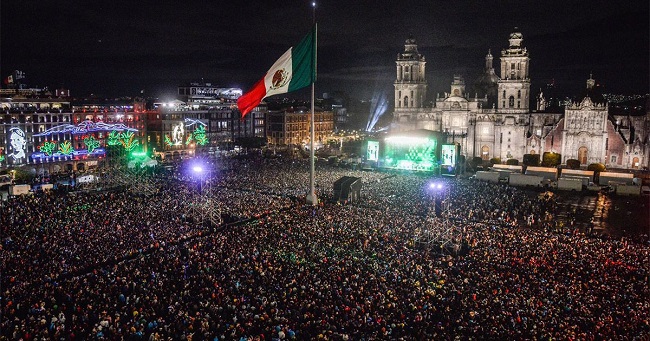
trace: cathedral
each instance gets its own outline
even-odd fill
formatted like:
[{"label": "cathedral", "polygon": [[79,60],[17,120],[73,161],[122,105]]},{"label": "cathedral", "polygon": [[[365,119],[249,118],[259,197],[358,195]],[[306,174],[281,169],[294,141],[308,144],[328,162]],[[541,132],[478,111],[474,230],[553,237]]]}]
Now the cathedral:
[{"label": "cathedral", "polygon": [[[610,112],[608,104],[602,96],[595,96],[595,81],[590,77],[586,83],[586,96],[579,102],[566,104],[563,110],[549,111],[543,93],[531,95],[530,60],[528,51],[523,44],[523,35],[516,31],[510,34],[508,47],[501,51],[499,74],[495,72],[491,51],[485,57],[484,72],[474,84],[474,94],[467,93],[464,79],[459,75],[454,76],[449,91],[442,96],[438,95],[432,105],[426,99],[427,86],[425,57],[418,52],[416,41],[412,38],[406,39],[404,52],[398,54],[396,62],[395,102],[391,132],[401,132],[422,129],[446,133],[448,143],[460,144],[460,153],[468,159],[479,157],[485,160],[497,158],[504,162],[510,159],[515,159],[521,162],[525,154],[543,154],[548,152],[561,154],[562,165],[571,159],[578,160],[583,168],[593,163],[602,163],[609,169],[647,169],[650,153],[650,115],[647,110],[641,116],[615,115]],[[530,108],[532,102],[535,106],[534,110]]]}]

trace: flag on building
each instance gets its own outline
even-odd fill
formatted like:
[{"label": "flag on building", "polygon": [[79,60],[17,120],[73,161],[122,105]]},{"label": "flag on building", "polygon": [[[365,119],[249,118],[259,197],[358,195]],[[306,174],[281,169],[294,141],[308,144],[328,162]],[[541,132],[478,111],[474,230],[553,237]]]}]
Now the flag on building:
[{"label": "flag on building", "polygon": [[316,25],[311,32],[301,40],[299,44],[291,48],[280,57],[267,72],[262,79],[257,82],[250,90],[238,99],[237,104],[239,109],[242,114],[242,118],[258,105],[265,98],[273,95],[291,92],[307,86],[316,81]]},{"label": "flag on building", "polygon": [[4,83],[5,84],[13,84],[13,77],[14,76],[10,75],[9,76],[5,78]]}]

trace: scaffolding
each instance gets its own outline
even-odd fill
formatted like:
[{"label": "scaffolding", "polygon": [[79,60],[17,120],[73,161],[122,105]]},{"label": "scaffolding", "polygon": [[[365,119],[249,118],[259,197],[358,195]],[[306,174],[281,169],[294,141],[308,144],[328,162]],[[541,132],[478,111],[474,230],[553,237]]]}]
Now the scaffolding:
[{"label": "scaffolding", "polygon": [[200,188],[197,194],[193,196],[193,197],[189,203],[189,215],[198,225],[215,227],[222,224],[221,210],[218,199],[216,201],[214,193],[215,189],[211,186],[209,180],[204,182],[198,187]]},{"label": "scaffolding", "polygon": [[414,237],[416,244],[425,248],[438,250],[444,253],[457,253],[460,249],[462,241],[462,227],[456,225],[450,218],[450,212],[451,200],[449,187],[434,191],[433,196],[432,203],[423,224],[415,230]]}]

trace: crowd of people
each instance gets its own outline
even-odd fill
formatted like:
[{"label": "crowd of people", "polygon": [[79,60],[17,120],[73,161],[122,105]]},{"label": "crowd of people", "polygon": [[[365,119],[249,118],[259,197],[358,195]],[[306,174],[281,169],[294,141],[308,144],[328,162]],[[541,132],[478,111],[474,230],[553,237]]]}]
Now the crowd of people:
[{"label": "crowd of people", "polygon": [[[118,190],[48,193],[12,198],[5,203],[0,220],[2,228],[2,314],[0,338],[19,340],[63,339],[204,340],[350,340],[527,339],[640,339],[650,336],[650,244],[576,232],[562,233],[545,228],[556,208],[555,198],[507,186],[464,179],[433,179],[425,175],[351,171],[318,164],[316,182],[321,205],[303,205],[309,177],[307,162],[297,160],[221,158],[211,165],[210,179],[197,179],[205,186],[199,191],[192,175],[146,176],[155,191],[139,193],[136,186],[122,186]],[[454,242],[468,244],[467,253],[437,253],[431,245],[418,242],[418,232],[435,227],[435,202],[445,202],[444,215],[456,232]],[[345,174],[363,179],[362,200],[353,204],[332,203],[332,183]],[[235,222],[215,227],[198,223],[192,205],[207,200]],[[442,192],[431,188],[431,182],[441,183]]]}]

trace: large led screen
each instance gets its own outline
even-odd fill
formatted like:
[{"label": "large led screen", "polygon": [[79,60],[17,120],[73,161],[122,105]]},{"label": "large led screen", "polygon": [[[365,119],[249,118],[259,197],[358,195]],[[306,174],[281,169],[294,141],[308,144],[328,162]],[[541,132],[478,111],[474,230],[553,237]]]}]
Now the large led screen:
[{"label": "large led screen", "polygon": [[385,142],[384,167],[398,169],[422,171],[434,171],[436,164],[436,151],[437,143],[436,139],[427,137],[395,136],[386,138]]},{"label": "large led screen", "polygon": [[367,154],[367,160],[370,161],[378,161],[379,155],[379,142],[377,141],[368,141]]},{"label": "large led screen", "polygon": [[453,144],[446,144],[441,146],[441,165],[446,166],[455,166],[457,162],[457,145]]}]

